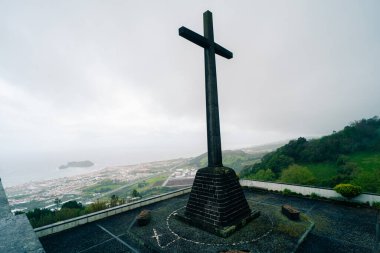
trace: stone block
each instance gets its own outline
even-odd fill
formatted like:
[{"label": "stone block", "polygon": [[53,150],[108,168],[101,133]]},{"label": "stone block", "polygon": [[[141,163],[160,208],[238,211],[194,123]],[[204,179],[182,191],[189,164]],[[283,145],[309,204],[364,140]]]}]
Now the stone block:
[{"label": "stone block", "polygon": [[300,212],[298,210],[289,205],[285,204],[286,205],[282,205],[282,213],[290,219],[293,220],[299,220],[300,216],[299,218]]},{"label": "stone block", "polygon": [[140,226],[144,226],[148,224],[150,222],[151,218],[151,212],[148,210],[142,210],[136,218],[137,224]]}]

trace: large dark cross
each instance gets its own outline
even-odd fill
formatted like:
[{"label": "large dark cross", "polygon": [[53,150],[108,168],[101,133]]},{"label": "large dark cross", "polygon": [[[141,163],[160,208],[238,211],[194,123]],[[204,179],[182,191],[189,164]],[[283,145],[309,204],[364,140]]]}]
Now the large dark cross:
[{"label": "large dark cross", "polygon": [[218,104],[217,83],[216,70],[215,53],[230,60],[233,56],[233,53],[214,42],[212,14],[210,11],[206,11],[203,15],[204,31],[204,37],[182,26],[179,30],[179,35],[204,48],[205,68],[206,96],[207,129],[208,155],[208,167],[223,167],[222,161],[221,140],[220,132],[219,113]]},{"label": "large dark cross", "polygon": [[208,156],[208,167],[202,168],[197,171],[189,198],[184,213],[180,212],[175,215],[177,218],[189,224],[220,236],[226,237],[244,225],[250,220],[259,216],[259,211],[252,212],[245,197],[234,169],[223,166],[222,161],[221,143],[219,119],[217,85],[215,53],[230,60],[233,56],[231,52],[214,42],[212,15],[211,11],[207,11],[203,14],[204,24],[204,37],[184,27],[179,28],[179,35],[204,48],[205,66],[206,96],[207,126]]}]

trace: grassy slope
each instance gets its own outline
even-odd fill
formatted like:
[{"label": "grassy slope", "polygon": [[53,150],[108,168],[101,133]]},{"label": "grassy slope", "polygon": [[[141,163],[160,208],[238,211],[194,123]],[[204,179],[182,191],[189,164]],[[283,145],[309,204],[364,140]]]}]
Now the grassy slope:
[{"label": "grassy slope", "polygon": [[336,177],[338,168],[334,163],[327,162],[323,162],[325,163],[309,164],[301,164],[311,170],[314,175],[316,178],[316,185],[325,186],[325,182],[331,180],[335,175]]},{"label": "grassy slope", "polygon": [[363,153],[359,153],[349,156],[349,161],[354,163],[362,170],[360,171],[374,172],[380,170],[380,153],[376,153],[362,152]]},{"label": "grassy slope", "polygon": [[[352,175],[353,179],[343,183],[350,183],[358,185],[362,187],[363,191],[367,192],[371,192],[375,193],[380,194],[380,152],[359,152],[347,156],[348,158],[347,163],[354,165],[355,169]],[[334,187],[330,184],[335,180],[332,179],[338,175],[339,166],[332,162],[323,162],[321,163],[304,163],[299,165],[306,167],[312,172],[316,179],[314,185],[322,187]],[[252,179],[253,174],[242,177],[248,179]],[[276,182],[280,182],[280,179],[277,179]]]},{"label": "grassy slope", "polygon": [[114,182],[111,180],[103,180],[103,181],[96,184],[87,188],[83,189],[83,192],[92,194],[93,193],[101,193],[113,190],[126,184],[128,182]]},{"label": "grassy slope", "polygon": [[161,186],[162,184],[170,174],[165,174],[161,174],[145,179],[138,180],[135,182],[126,187],[116,191],[111,194],[106,193],[102,199],[103,200],[107,200],[110,196],[110,195],[114,194],[122,198],[127,198],[125,197],[131,196],[132,191],[135,189],[143,196],[141,197],[147,197],[168,192],[174,190],[168,187],[163,187]]},{"label": "grassy slope", "polygon": [[[352,181],[346,183],[353,183],[358,184],[362,187],[364,191],[375,191],[376,193],[380,193],[380,176],[376,176],[380,174],[380,153],[368,152],[360,152],[348,156],[348,162],[354,164],[357,169],[355,173]],[[326,186],[326,182],[330,181],[333,177],[337,175],[338,167],[335,163],[327,162],[322,163],[306,164],[301,164],[309,169],[310,169],[316,178],[316,186]],[[365,180],[357,180],[365,173],[370,173],[373,175],[372,179],[378,182],[379,187],[377,190],[373,190],[367,187]]]}]

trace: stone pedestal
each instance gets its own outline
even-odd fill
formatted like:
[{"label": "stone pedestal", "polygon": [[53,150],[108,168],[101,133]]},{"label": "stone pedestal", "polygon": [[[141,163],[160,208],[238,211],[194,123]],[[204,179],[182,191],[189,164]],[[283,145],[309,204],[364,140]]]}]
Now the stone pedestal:
[{"label": "stone pedestal", "polygon": [[261,214],[256,211],[252,212],[250,209],[238,179],[233,169],[225,167],[206,167],[198,171],[195,178],[187,205],[184,213],[179,213],[175,216],[189,224],[223,237],[228,236],[254,218]]}]

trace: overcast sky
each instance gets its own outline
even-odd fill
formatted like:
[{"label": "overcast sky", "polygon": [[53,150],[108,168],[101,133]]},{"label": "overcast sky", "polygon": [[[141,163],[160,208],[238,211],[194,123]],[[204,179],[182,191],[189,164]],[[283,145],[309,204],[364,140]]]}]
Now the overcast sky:
[{"label": "overcast sky", "polygon": [[102,153],[105,159],[120,159],[132,152],[142,154],[123,162],[158,160],[195,155],[206,151],[206,135],[203,49],[178,36],[178,27],[185,26],[203,35],[202,13],[207,10],[213,12],[215,38],[216,42],[233,52],[235,58],[228,60],[217,56],[218,87],[223,150],[255,145],[302,136],[319,136],[340,129],[352,121],[380,114],[380,1],[143,1],[129,0],[111,1],[12,1],[0,0],[0,160],[0,166],[11,159],[22,159],[32,154],[43,156],[49,153],[71,152],[82,155],[83,159],[95,159],[90,155]]}]

